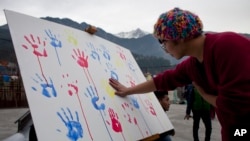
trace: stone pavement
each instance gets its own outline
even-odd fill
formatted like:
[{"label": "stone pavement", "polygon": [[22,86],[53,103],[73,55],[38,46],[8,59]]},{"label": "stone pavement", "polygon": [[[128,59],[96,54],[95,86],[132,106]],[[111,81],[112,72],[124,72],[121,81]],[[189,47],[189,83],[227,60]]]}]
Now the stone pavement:
[{"label": "stone pavement", "polygon": [[17,124],[15,124],[15,121],[18,119],[30,109],[27,108],[13,108],[9,109],[0,109],[0,141],[1,141],[6,138],[12,135],[17,132],[18,128]]},{"label": "stone pavement", "polygon": [[[186,105],[172,104],[170,106],[169,112],[168,110],[167,114],[175,129],[175,136],[172,137],[172,141],[191,141],[193,140],[192,133],[192,129],[193,121],[192,119],[186,120],[184,120],[185,113],[186,109]],[[212,119],[212,128],[211,141],[221,141],[221,127],[217,118],[216,117],[213,121]],[[204,140],[205,136],[205,128],[203,123],[201,119],[200,123],[199,136],[200,140]]]},{"label": "stone pavement", "polygon": [[[170,108],[170,109],[167,113],[167,114],[175,129],[175,136],[172,137],[172,141],[193,141],[192,132],[193,119],[186,120],[184,120],[186,105],[172,104],[171,103]],[[17,126],[14,122],[20,117],[28,111],[28,109],[26,108],[21,108],[17,109],[0,109],[0,140],[2,140],[12,135],[17,132]],[[221,136],[220,132],[221,128],[219,123],[217,119],[216,119],[212,121],[212,130],[211,141],[219,141],[221,140]],[[204,140],[204,138],[205,130],[204,125],[201,120],[199,133],[200,139],[200,140]]]}]

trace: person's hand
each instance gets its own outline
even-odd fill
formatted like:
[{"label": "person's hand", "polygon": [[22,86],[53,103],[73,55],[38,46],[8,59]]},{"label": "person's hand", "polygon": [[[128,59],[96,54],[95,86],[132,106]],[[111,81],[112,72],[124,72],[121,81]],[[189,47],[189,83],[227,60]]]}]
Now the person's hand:
[{"label": "person's hand", "polygon": [[116,80],[112,78],[110,78],[109,81],[109,83],[111,86],[112,87],[116,90],[115,94],[119,96],[124,97],[128,95],[128,88],[126,87]]},{"label": "person's hand", "polygon": [[190,120],[188,119],[193,117],[192,116],[187,114],[184,118],[185,121],[185,119]]}]

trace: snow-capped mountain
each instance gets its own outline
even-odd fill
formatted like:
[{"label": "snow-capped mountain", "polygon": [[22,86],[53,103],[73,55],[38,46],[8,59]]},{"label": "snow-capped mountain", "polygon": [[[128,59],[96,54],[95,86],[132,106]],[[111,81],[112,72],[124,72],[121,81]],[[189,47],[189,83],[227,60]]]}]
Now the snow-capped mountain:
[{"label": "snow-capped mountain", "polygon": [[139,28],[135,29],[137,30],[133,30],[128,32],[121,32],[117,34],[114,35],[120,38],[129,38],[127,39],[135,38],[139,38],[144,36],[150,34],[150,33],[143,31]]}]

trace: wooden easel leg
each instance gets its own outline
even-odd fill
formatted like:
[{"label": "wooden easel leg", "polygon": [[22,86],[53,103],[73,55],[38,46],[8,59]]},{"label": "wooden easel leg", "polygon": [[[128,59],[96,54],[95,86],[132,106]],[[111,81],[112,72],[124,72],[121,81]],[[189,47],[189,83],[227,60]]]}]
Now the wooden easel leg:
[{"label": "wooden easel leg", "polygon": [[160,138],[160,135],[159,134],[155,134],[155,135],[150,136],[144,139],[138,140],[141,141],[153,141]]}]

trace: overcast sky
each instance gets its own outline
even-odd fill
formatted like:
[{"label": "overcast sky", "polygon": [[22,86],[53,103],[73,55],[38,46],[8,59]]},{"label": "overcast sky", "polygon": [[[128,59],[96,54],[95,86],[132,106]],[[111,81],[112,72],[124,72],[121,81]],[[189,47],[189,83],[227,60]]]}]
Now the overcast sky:
[{"label": "overcast sky", "polygon": [[214,31],[218,32],[223,31],[233,31],[243,33],[250,33],[250,0],[0,0],[0,25],[3,25],[7,23],[4,13],[4,9],[11,10],[38,18],[50,16],[50,17],[69,18],[79,23],[84,22],[102,28],[107,32],[115,34],[122,31],[130,31],[139,28],[145,31],[152,33],[154,24],[161,13],[165,12],[172,8],[177,7],[191,11],[199,15],[204,25],[204,31]]}]

